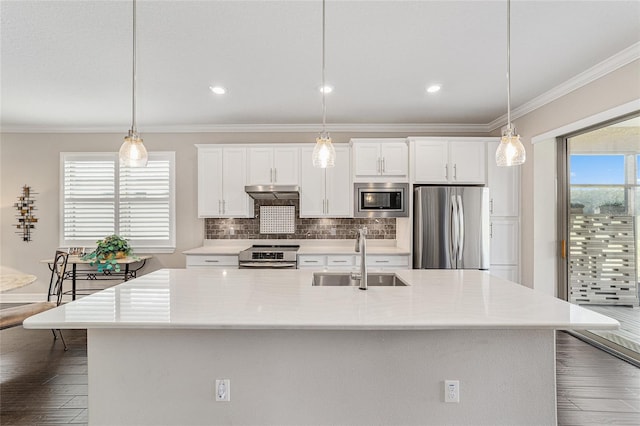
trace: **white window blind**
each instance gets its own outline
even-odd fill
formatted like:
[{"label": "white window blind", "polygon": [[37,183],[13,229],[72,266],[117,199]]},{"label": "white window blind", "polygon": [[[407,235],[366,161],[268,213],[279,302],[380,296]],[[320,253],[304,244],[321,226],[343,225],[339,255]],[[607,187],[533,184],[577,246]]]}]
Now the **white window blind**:
[{"label": "white window blind", "polygon": [[175,247],[175,224],[174,183],[175,155],[171,152],[155,152],[149,154],[149,161],[147,167],[139,168],[120,167],[116,153],[61,153],[61,207],[61,246],[66,247],[82,246],[87,247],[95,246],[96,241],[114,233],[128,239],[135,252],[163,252],[172,251]]}]

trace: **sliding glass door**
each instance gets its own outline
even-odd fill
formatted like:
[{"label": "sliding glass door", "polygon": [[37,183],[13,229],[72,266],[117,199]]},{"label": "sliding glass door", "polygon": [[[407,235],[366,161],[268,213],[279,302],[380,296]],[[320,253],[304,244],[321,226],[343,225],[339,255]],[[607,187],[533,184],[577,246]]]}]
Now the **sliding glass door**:
[{"label": "sliding glass door", "polygon": [[622,325],[620,330],[612,332],[591,331],[583,334],[615,351],[640,360],[640,314],[638,284],[640,280],[640,220],[640,117],[636,116],[563,138],[561,151],[564,175],[564,182],[562,187],[564,207],[562,221],[564,225],[563,246],[564,292],[568,301],[617,319]]}]

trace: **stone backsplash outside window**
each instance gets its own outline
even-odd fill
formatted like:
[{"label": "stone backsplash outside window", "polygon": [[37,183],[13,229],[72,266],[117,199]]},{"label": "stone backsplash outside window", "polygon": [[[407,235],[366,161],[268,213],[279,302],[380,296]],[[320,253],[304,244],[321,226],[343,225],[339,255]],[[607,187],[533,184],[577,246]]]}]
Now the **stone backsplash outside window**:
[{"label": "stone backsplash outside window", "polygon": [[[368,230],[367,239],[396,239],[396,218],[299,218],[299,200],[255,200],[255,218],[235,218],[231,219],[205,218],[204,239],[346,239],[355,238],[356,229],[366,226]],[[291,234],[260,234],[260,205],[279,206],[295,205],[295,232]],[[231,229],[235,231],[231,236]]]}]

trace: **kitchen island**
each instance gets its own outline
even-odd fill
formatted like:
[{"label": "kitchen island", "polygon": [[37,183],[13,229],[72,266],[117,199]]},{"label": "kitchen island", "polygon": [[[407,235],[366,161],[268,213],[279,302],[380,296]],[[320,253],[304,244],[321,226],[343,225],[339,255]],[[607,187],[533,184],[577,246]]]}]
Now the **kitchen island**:
[{"label": "kitchen island", "polygon": [[[556,418],[555,369],[555,330],[618,328],[617,321],[476,270],[402,270],[395,273],[409,285],[405,287],[371,287],[366,292],[354,287],[313,287],[311,270],[165,270],[160,270],[25,320],[25,328],[86,328],[88,332],[89,386],[89,418],[91,424],[470,424],[555,424]],[[445,403],[444,380],[460,381],[460,403]],[[230,379],[229,402],[216,402],[215,379]]]}]

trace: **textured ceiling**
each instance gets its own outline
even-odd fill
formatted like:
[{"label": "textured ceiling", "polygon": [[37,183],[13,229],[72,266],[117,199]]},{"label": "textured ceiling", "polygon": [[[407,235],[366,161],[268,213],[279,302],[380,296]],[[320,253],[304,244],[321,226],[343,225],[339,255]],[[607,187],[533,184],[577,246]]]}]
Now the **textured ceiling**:
[{"label": "textured ceiling", "polygon": [[[138,126],[141,130],[166,127],[182,129],[266,124],[276,126],[318,124],[321,120],[321,1],[138,1]],[[419,124],[423,125],[456,124],[492,126],[506,113],[506,1],[344,1],[330,0],[326,7],[326,79],[336,90],[327,96],[327,122],[331,125]],[[1,1],[1,108],[3,129],[127,129],[131,120],[131,75],[132,9],[130,1]],[[516,109],[640,42],[640,1],[512,1],[512,107]],[[214,96],[207,88],[218,83],[229,89],[225,96]],[[424,87],[435,82],[442,84],[441,92],[427,96]]]}]

